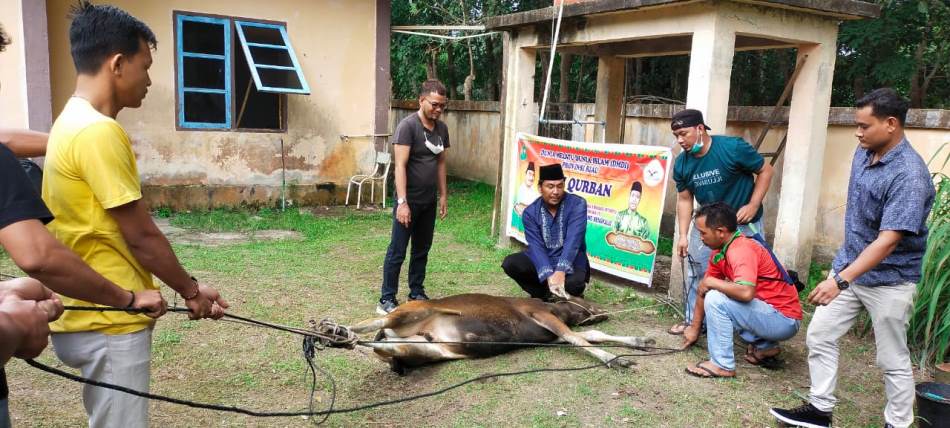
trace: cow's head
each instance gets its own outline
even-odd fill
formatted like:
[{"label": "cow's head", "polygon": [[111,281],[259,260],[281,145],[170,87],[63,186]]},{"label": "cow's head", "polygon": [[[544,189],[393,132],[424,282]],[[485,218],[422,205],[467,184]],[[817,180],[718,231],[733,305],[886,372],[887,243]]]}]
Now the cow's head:
[{"label": "cow's head", "polygon": [[592,303],[581,298],[572,296],[566,300],[561,299],[549,304],[552,308],[553,313],[566,324],[570,326],[587,325],[606,321],[608,317],[606,311],[602,310]]}]

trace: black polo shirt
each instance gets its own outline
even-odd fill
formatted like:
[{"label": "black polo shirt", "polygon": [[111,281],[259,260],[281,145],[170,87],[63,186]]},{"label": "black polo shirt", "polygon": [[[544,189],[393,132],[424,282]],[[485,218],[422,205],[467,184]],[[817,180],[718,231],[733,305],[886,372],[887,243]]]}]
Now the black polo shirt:
[{"label": "black polo shirt", "polygon": [[[37,219],[47,223],[54,218],[43,202],[14,154],[4,145],[0,143],[0,229],[23,220]],[[5,372],[0,366],[0,400],[7,398],[8,394]]]}]

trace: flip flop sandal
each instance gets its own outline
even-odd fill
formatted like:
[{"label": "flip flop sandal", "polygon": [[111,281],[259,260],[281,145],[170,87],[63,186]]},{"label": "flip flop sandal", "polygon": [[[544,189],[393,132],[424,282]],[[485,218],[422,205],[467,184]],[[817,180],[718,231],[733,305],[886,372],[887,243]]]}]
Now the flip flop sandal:
[{"label": "flip flop sandal", "polygon": [[760,367],[770,370],[780,370],[784,369],[785,365],[785,361],[774,356],[767,357],[763,358],[758,358],[753,354],[746,354],[746,360],[749,364]]},{"label": "flip flop sandal", "polygon": [[683,335],[685,331],[689,326],[688,324],[684,322],[680,322],[671,327],[667,332],[668,334],[673,335]]},{"label": "flip flop sandal", "polygon": [[714,372],[705,366],[701,366],[702,362],[695,364],[694,368],[698,369],[707,374],[703,374],[692,371],[687,368],[684,370],[689,374],[696,377],[708,379],[713,378],[734,378],[736,375],[721,375]]}]

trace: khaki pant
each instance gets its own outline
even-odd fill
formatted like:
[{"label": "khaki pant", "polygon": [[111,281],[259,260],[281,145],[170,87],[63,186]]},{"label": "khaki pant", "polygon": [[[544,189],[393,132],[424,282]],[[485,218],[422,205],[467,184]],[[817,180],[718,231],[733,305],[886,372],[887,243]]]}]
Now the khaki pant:
[{"label": "khaki pant", "polygon": [[[51,340],[57,357],[68,366],[81,370],[82,376],[88,378],[144,392],[149,391],[151,339],[153,329],[147,328],[134,333],[119,335],[107,335],[95,332],[63,333],[51,334]],[[83,402],[91,428],[143,428],[148,426],[148,403],[147,399],[117,391],[83,384]]]},{"label": "khaki pant", "polygon": [[913,406],[915,394],[915,386],[909,349],[907,343],[906,332],[916,290],[915,284],[904,283],[895,285],[872,287],[853,285],[839,294],[829,305],[817,307],[807,332],[808,360],[811,382],[809,402],[821,411],[831,411],[837,402],[834,392],[836,386],[839,351],[838,341],[853,325],[862,307],[866,308],[872,320],[876,345],[877,365],[883,370],[887,402],[884,411],[885,421],[897,427],[909,427],[913,421]]}]

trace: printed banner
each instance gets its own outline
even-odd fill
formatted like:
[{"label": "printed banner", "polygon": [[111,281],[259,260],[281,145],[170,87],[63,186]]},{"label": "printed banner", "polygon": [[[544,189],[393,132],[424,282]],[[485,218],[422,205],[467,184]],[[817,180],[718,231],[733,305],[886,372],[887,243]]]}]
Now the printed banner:
[{"label": "printed banner", "polygon": [[663,147],[617,144],[585,143],[560,140],[519,133],[517,137],[517,156],[509,172],[511,184],[508,235],[526,244],[521,216],[522,211],[540,196],[536,176],[539,166],[561,163],[566,177],[565,188],[567,192],[584,197],[588,204],[588,222],[586,236],[587,251],[592,268],[647,285],[651,284],[667,181],[672,155],[670,149]]}]

